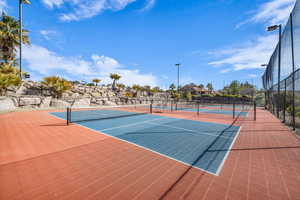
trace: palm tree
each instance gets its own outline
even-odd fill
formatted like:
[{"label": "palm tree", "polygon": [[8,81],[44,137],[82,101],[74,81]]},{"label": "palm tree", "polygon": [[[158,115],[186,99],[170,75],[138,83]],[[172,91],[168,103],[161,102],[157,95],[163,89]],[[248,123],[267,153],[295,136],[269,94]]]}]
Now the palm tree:
[{"label": "palm tree", "polygon": [[147,85],[145,85],[142,89],[147,92],[150,92],[151,90],[151,86]]},{"label": "palm tree", "polygon": [[22,34],[19,34],[20,24],[17,20],[12,17],[7,15],[3,12],[0,21],[0,54],[2,62],[7,63],[12,63],[14,62],[18,46],[20,45],[21,37],[22,39],[22,43],[25,44],[30,44],[30,43],[27,30],[22,29]]},{"label": "palm tree", "polygon": [[1,64],[0,65],[0,95],[1,95],[5,94],[8,87],[11,86],[17,86],[21,84],[21,80],[19,74],[20,72],[14,67],[8,64],[4,63],[3,63]]},{"label": "palm tree", "polygon": [[50,88],[57,98],[62,96],[63,92],[64,92],[72,88],[72,83],[64,79],[57,76],[48,76],[50,77],[45,77],[41,83],[49,88]]},{"label": "palm tree", "polygon": [[141,90],[141,86],[136,84],[135,83],[132,87],[134,90],[139,91]]},{"label": "palm tree", "polygon": [[134,88],[135,92],[135,96],[138,96],[139,92],[143,89],[142,88],[140,85],[134,84],[132,87],[133,90]]},{"label": "palm tree", "polygon": [[126,86],[124,84],[120,83],[121,84],[116,84],[117,88],[123,90],[124,90]]},{"label": "palm tree", "polygon": [[201,89],[204,89],[204,85],[202,84],[201,83],[198,87]]},{"label": "palm tree", "polygon": [[155,88],[152,88],[151,92],[153,93],[157,93],[161,91],[162,90],[158,87],[153,87]]},{"label": "palm tree", "polygon": [[171,91],[172,93],[176,88],[175,84],[172,83],[169,87],[169,88]]},{"label": "palm tree", "polygon": [[96,78],[91,81],[96,84],[97,87],[99,85],[97,84],[101,82],[101,79],[98,79]]},{"label": "palm tree", "polygon": [[117,81],[122,77],[120,75],[115,73],[111,73],[110,76],[111,79],[113,79],[112,88],[115,89],[115,87],[116,81]]},{"label": "palm tree", "polygon": [[230,92],[231,94],[236,95],[239,93],[240,83],[239,81],[235,80],[231,82],[229,86]]},{"label": "palm tree", "polygon": [[212,83],[208,83],[207,86],[206,86],[210,93],[211,94],[213,90],[213,86]]}]

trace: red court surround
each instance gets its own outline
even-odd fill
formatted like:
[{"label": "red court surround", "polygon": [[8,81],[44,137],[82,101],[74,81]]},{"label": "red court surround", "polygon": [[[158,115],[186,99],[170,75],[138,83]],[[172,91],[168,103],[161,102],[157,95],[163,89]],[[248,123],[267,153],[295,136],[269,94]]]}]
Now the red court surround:
[{"label": "red court surround", "polygon": [[[181,175],[189,168],[187,166],[130,144],[106,136],[76,125],[66,126],[64,121],[51,116],[44,111],[7,113],[0,115],[0,200],[55,200],[81,200],[85,199],[102,200],[112,199],[119,200],[130,200],[134,199],[147,200],[166,199],[175,200],[179,199],[210,200],[220,199],[237,200],[249,199],[258,200],[293,200],[300,199],[300,140],[295,136],[273,116],[268,111],[258,110],[257,122],[253,122],[251,113],[247,119],[241,119],[237,123],[242,126],[241,132],[232,149],[219,176],[208,174],[197,169],[191,169],[182,178]],[[193,116],[192,120],[212,121],[229,124],[232,119],[214,118],[216,115],[201,115],[197,117]],[[178,117],[189,119],[187,113],[182,112]],[[176,117],[175,113],[165,114],[160,114]]]}]

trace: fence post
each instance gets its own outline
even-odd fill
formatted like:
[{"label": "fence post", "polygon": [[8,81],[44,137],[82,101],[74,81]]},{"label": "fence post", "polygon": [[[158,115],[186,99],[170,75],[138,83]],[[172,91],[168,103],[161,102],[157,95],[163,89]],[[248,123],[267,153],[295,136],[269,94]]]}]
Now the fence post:
[{"label": "fence post", "polygon": [[254,101],[254,121],[256,121],[256,113],[257,115],[256,110],[257,112],[256,105],[256,101]]},{"label": "fence post", "polygon": [[272,106],[273,112],[272,110],[273,114],[274,116],[275,114],[275,104],[274,93],[274,89],[272,85]]},{"label": "fence post", "polygon": [[283,123],[287,122],[286,121],[286,95],[287,97],[286,92],[286,78],[284,81],[284,98],[283,113]]},{"label": "fence post", "polygon": [[294,39],[293,22],[293,16],[291,12],[290,16],[291,30],[291,42],[292,58],[292,66],[293,70],[292,79],[293,95],[292,105],[293,109],[292,113],[294,114],[292,114],[293,120],[293,129],[294,131],[296,127],[295,116],[295,62],[294,45]]},{"label": "fence post", "polygon": [[233,120],[235,117],[235,101],[233,101]]}]

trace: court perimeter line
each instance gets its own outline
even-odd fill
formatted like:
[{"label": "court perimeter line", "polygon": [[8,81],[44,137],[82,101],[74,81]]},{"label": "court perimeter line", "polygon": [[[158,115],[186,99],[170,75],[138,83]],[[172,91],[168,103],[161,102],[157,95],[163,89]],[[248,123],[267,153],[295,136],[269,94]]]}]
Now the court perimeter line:
[{"label": "court perimeter line", "polygon": [[[187,131],[201,134],[210,136],[215,137],[221,137],[227,139],[232,139],[232,137],[221,136],[209,134],[210,133],[202,133],[188,129],[183,128],[174,126],[159,124],[148,122],[145,123],[156,125],[168,127],[176,129],[183,130]],[[195,135],[197,136],[198,136],[200,135]],[[192,134],[194,135],[196,134]]]},{"label": "court perimeter line", "polygon": [[217,176],[218,176],[217,174],[206,170],[182,161],[176,159],[169,156],[165,155],[153,150],[143,146],[141,146],[137,144],[127,141],[123,139],[118,138],[118,137],[107,134],[108,133],[101,132],[98,130],[93,129],[80,124],[75,123],[75,125],[88,129],[99,134],[99,133],[111,138],[130,144],[143,149],[147,150],[151,152],[159,155],[163,157],[165,157],[178,162],[185,165],[185,166],[192,167],[205,172],[212,175]]},{"label": "court perimeter line", "polygon": [[242,128],[242,127],[241,125],[237,133],[236,134],[236,135],[233,140],[225,155],[222,160],[222,161],[219,166],[217,171],[216,173],[218,177],[224,165],[226,160],[227,160],[227,158],[229,155],[231,149],[235,142],[238,137],[238,135],[239,135]]},{"label": "court perimeter line", "polygon": [[[220,170],[220,165],[217,173],[214,173],[190,164],[176,159],[153,150],[143,146],[127,141],[123,139],[121,139],[115,136],[110,135],[106,133],[102,132],[98,130],[93,129],[77,123],[74,124],[84,128],[88,129],[99,134],[99,133],[107,136],[108,137],[130,144],[143,149],[147,150],[151,152],[159,155],[170,159],[178,162],[185,165],[186,166],[191,167],[215,176],[219,176],[220,171],[219,173],[218,171]],[[65,120],[65,119],[62,118],[51,114],[50,112],[49,114],[57,118]],[[229,149],[225,156],[230,153]],[[232,142],[230,149],[233,144],[234,142]],[[159,120],[157,119],[156,119],[154,120]],[[237,135],[236,138],[234,140],[237,138]],[[224,160],[224,162],[223,165],[225,162]],[[169,118],[168,116],[167,118]]]}]

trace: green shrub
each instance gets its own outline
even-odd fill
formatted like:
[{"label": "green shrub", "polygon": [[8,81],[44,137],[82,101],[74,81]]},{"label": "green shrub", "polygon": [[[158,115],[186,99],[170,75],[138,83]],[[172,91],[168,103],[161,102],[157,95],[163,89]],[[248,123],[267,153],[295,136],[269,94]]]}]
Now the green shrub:
[{"label": "green shrub", "polygon": [[5,95],[6,92],[8,87],[13,86],[17,86],[21,84],[21,79],[19,75],[19,70],[18,70],[14,67],[8,64],[3,64],[3,62],[0,66],[0,95]]},{"label": "green shrub", "polygon": [[71,89],[72,87],[72,83],[64,79],[57,76],[52,76],[48,77],[45,77],[42,82],[42,84],[43,84],[50,88],[51,90],[57,98],[61,97],[63,93],[64,92]]}]

